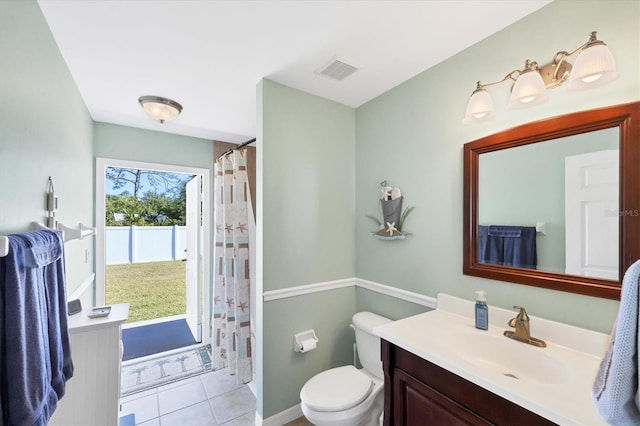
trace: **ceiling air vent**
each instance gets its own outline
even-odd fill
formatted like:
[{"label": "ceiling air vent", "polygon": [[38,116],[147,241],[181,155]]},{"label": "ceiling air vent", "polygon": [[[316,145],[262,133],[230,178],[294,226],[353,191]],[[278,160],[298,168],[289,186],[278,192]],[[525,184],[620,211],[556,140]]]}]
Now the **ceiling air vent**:
[{"label": "ceiling air vent", "polygon": [[318,74],[326,76],[335,80],[341,81],[359,69],[357,66],[348,63],[344,60],[340,58],[334,57],[327,65],[316,71]]}]

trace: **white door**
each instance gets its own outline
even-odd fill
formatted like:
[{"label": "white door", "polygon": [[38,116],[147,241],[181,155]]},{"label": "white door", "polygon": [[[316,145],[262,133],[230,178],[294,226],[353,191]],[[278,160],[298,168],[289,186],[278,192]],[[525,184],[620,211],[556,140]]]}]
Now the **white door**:
[{"label": "white door", "polygon": [[619,201],[619,150],[605,150],[565,158],[565,224],[566,272],[570,274],[615,280],[619,279],[618,251]]},{"label": "white door", "polygon": [[196,341],[202,341],[201,312],[202,268],[202,258],[201,254],[202,236],[201,213],[202,200],[201,185],[201,176],[197,175],[190,181],[186,184],[186,319],[190,329]]}]

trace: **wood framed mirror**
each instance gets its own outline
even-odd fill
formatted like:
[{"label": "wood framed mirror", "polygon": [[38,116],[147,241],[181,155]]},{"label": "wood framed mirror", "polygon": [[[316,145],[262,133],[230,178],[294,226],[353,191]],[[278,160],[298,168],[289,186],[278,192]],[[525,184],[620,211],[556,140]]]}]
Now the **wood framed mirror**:
[{"label": "wood framed mirror", "polygon": [[[568,114],[523,125],[464,144],[463,274],[610,299],[619,299],[623,274],[631,264],[640,258],[640,102]],[[554,199],[560,203],[569,199],[568,178],[564,177],[569,167],[568,157],[577,147],[579,151],[610,151],[617,155],[614,176],[618,190],[612,205],[579,212],[580,220],[568,215],[560,219],[542,208],[534,219],[530,218],[526,224],[529,228],[541,223],[546,223],[545,235],[539,233],[534,238],[539,241],[543,239],[548,247],[537,258],[546,258],[551,266],[541,265],[527,266],[487,261],[479,251],[480,231],[493,225],[513,225],[508,217],[499,217],[500,223],[493,223],[492,216],[481,210],[480,206],[489,206],[502,203],[502,209],[482,209],[510,211],[535,209],[523,207],[519,197],[532,197],[536,194],[554,194]],[[576,225],[576,220],[590,222],[596,234],[610,234],[613,247],[606,249],[589,236],[578,248],[578,255],[583,263],[598,263],[596,251],[613,261],[613,272],[603,275],[587,270],[570,269],[564,262],[575,257],[568,246],[575,246],[569,228],[584,228],[583,224]],[[508,183],[519,182],[515,177],[525,171],[511,155],[519,151],[524,160],[536,169],[534,175],[523,179],[536,185],[549,175],[554,176],[553,167],[561,170],[546,183],[540,183],[541,188],[532,189],[520,183],[513,184],[518,190],[497,200],[488,199],[491,193],[487,182],[481,179],[491,170],[504,173],[496,181]],[[549,206],[552,202],[545,198],[531,201],[533,206]],[[585,181],[600,174],[581,171],[580,165],[577,170]],[[489,158],[508,155],[504,163],[490,163]],[[559,151],[558,159],[551,160],[545,157],[549,151]],[[561,205],[553,207],[567,215],[570,208]],[[603,142],[595,148],[585,149],[595,140]],[[552,148],[561,144],[565,148]],[[617,272],[615,266],[617,246]],[[563,179],[558,178],[558,173],[562,173]],[[501,193],[503,188],[493,192]]]}]

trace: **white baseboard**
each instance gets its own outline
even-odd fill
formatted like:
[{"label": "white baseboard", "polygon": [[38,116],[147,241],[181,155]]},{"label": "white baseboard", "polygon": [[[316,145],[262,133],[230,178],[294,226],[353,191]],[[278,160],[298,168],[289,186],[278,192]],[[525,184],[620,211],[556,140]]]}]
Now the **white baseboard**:
[{"label": "white baseboard", "polygon": [[247,386],[254,396],[256,399],[257,397],[257,386],[255,378],[255,369],[254,371],[254,379],[247,384]]},{"label": "white baseboard", "polygon": [[281,426],[292,421],[297,419],[303,416],[300,404],[294,406],[266,419],[262,420],[256,412],[256,417],[255,424],[258,426]]}]

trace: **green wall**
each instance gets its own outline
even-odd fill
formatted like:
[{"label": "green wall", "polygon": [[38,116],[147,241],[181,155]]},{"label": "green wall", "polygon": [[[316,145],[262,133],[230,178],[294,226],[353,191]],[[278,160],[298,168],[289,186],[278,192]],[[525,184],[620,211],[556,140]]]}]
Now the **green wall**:
[{"label": "green wall", "polygon": [[[57,217],[65,225],[75,227],[81,222],[87,225],[93,225],[93,170],[92,121],[38,6],[35,1],[0,1],[0,129],[0,179],[3,183],[0,193],[0,235],[32,230],[32,222],[46,222],[46,196],[48,177],[52,177],[59,202]],[[71,294],[93,271],[93,237],[66,243],[67,294]]]},{"label": "green wall", "polygon": [[[530,314],[609,333],[617,312],[619,302],[466,276],[462,274],[462,186],[463,143],[524,123],[560,114],[640,100],[640,3],[636,1],[565,1],[559,0],[404,83],[357,109],[356,118],[356,255],[356,276],[433,297],[442,292],[472,300],[476,289],[486,289],[489,303],[506,308],[518,304],[526,307]],[[545,63],[558,50],[571,50],[585,42],[593,30],[611,47],[621,74],[620,79],[609,85],[591,91],[567,92],[563,87],[550,91],[550,102],[525,110],[507,111],[509,84],[489,88],[497,109],[497,120],[477,125],[465,125],[461,123],[467,101],[477,81],[497,81],[511,70],[521,67],[527,57]],[[377,211],[379,182],[385,179],[403,190],[406,205],[416,206],[404,227],[415,235],[401,242],[377,241],[370,236],[372,222],[364,216]]]},{"label": "green wall", "polygon": [[264,168],[262,173],[264,205],[263,239],[268,242],[269,250],[264,252],[264,291],[350,277],[355,274],[354,216],[355,208],[354,166],[355,114],[354,109],[266,80],[263,84],[263,141],[257,146],[263,149]]},{"label": "green wall", "polygon": [[210,140],[153,131],[111,124],[96,122],[94,125],[95,157],[127,160],[145,162],[202,168],[209,169],[213,176],[213,142]]},{"label": "green wall", "polygon": [[397,320],[422,313],[431,310],[430,308],[397,298],[389,296],[361,287],[356,287],[356,308],[355,312],[369,311],[393,320]]},{"label": "green wall", "polygon": [[[262,282],[258,284],[258,293],[290,287],[355,277],[355,248],[354,244],[355,184],[355,113],[353,109],[264,79],[258,87],[259,144],[258,148],[258,194],[258,227],[263,230],[257,256],[262,259]],[[353,287],[265,302],[262,311],[262,360],[259,364],[259,389],[258,412],[267,418],[299,403],[299,391],[307,380],[322,370],[352,362],[353,333],[348,326],[355,309],[355,292]],[[314,328],[320,340],[316,350],[303,354],[293,352],[293,334]]]}]

